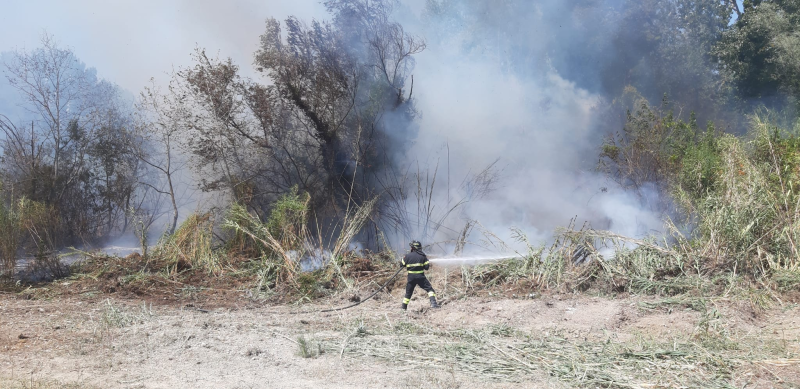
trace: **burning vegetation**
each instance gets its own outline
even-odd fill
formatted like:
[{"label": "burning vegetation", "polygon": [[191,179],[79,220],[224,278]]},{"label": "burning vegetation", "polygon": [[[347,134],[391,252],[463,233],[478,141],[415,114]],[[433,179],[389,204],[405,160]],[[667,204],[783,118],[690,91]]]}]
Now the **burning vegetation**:
[{"label": "burning vegetation", "polygon": [[[681,52],[706,72],[695,87],[672,79],[678,75],[661,71],[651,84],[640,80],[605,88],[614,101],[598,100],[591,115],[593,131],[622,126],[589,143],[600,161],[584,182],[562,174],[563,184],[589,185],[588,196],[570,194],[565,211],[520,204],[504,186],[526,166],[512,147],[507,164],[496,158],[472,172],[455,165],[452,170],[463,178],[461,185],[451,185],[450,143],[437,151],[448,159],[421,165],[420,142],[432,138],[418,112],[428,100],[415,100],[412,73],[422,52],[454,42],[480,44],[487,39],[477,31],[527,28],[495,23],[511,11],[583,15],[580,7],[554,11],[549,1],[533,7],[512,2],[491,11],[498,19],[476,17],[483,7],[472,2],[429,2],[423,12],[427,24],[414,31],[437,31],[459,17],[472,31],[462,36],[444,35],[427,42],[393,17],[397,3],[347,0],[325,2],[331,21],[267,20],[253,64],[269,82],[250,80],[231,59],[212,58],[200,47],[192,57],[194,66],[174,70],[165,89],[154,81],[133,104],[47,35],[38,49],[4,54],[7,85],[18,93],[28,114],[3,117],[2,201],[0,207],[2,274],[13,282],[23,262],[35,279],[62,277],[70,271],[61,261],[71,251],[84,259],[72,264],[71,272],[96,280],[108,265],[119,283],[105,288],[115,290],[132,282],[231,282],[254,299],[311,299],[355,289],[388,271],[406,239],[423,238],[434,257],[492,252],[510,258],[461,270],[465,291],[514,283],[536,290],[602,290],[609,293],[635,292],[677,295],[724,284],[759,290],[771,296],[797,288],[800,229],[800,160],[792,72],[774,79],[775,95],[746,104],[729,100],[766,90],[754,84],[754,70],[743,70],[735,40],[755,39],[747,23],[767,18],[764,9],[777,7],[785,18],[795,18],[794,8],[782,2],[740,6],[694,2],[659,5],[629,4],[621,14],[613,5],[595,5],[598,16],[634,27],[637,15],[651,15],[663,31],[672,23],[685,24],[672,43],[662,43],[647,56],[671,55],[693,44],[707,53]],[[139,251],[123,259],[92,250],[125,235],[138,237]],[[738,87],[711,93],[713,109],[673,87],[705,88],[722,83]],[[559,100],[585,98],[552,95],[538,103],[545,121],[562,116]],[[779,23],[773,64],[781,64],[793,47],[781,39],[792,29]],[[566,68],[546,80],[520,77],[521,82],[546,88],[571,72]],[[580,212],[567,227],[541,232],[570,211]],[[678,23],[657,10],[672,7],[688,18]],[[532,188],[534,199],[547,204],[562,188],[549,195]],[[736,10],[737,21],[723,28],[715,22]],[[522,49],[536,53],[554,43],[547,40]],[[590,42],[573,36],[567,53]],[[543,165],[549,177],[562,173],[556,163]],[[591,50],[601,64],[620,64]],[[720,122],[699,126],[698,116]],[[472,169],[464,154],[452,158]],[[664,94],[660,105],[651,104],[656,92]],[[592,189],[602,176],[608,185]],[[524,71],[514,66],[501,76]],[[572,206],[582,200],[597,206]],[[495,213],[486,209],[505,201]],[[188,190],[192,185],[208,196]]]}]

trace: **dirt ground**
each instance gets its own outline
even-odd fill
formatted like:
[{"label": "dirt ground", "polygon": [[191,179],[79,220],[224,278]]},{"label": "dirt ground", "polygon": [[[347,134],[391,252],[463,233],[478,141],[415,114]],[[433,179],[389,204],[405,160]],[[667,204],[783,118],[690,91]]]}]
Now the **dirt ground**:
[{"label": "dirt ground", "polygon": [[316,310],[349,303],[344,295],[318,303],[295,306],[244,305],[202,309],[190,306],[158,305],[134,298],[122,299],[106,295],[73,295],[27,301],[21,294],[0,293],[0,387],[145,388],[487,388],[614,387],[800,387],[800,306],[784,302],[761,311],[744,302],[718,299],[698,302],[642,297],[610,298],[585,295],[527,295],[523,298],[469,297],[447,302],[441,310],[428,309],[425,296],[418,292],[407,313],[398,309],[402,291],[393,290],[352,309],[322,314]]}]

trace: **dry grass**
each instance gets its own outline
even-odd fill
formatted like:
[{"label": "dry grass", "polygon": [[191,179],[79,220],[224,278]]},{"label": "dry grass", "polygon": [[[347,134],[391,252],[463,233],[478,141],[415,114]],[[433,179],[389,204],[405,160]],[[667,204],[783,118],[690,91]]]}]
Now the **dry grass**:
[{"label": "dry grass", "polygon": [[308,339],[302,335],[297,338],[296,342],[298,346],[298,355],[304,358],[315,358],[325,353],[325,350],[322,343],[311,339]]},{"label": "dry grass", "polygon": [[26,379],[5,379],[0,376],[0,388],[7,389],[96,389],[96,387],[77,383],[67,383],[56,381],[30,378]]},{"label": "dry grass", "polygon": [[[517,253],[517,257],[461,269],[462,294],[473,294],[482,290],[507,289],[542,291],[582,292],[590,289],[609,294],[628,292],[688,298],[732,297],[748,300],[760,310],[781,301],[780,294],[800,288],[800,273],[788,257],[777,261],[754,259],[746,265],[741,259],[728,260],[733,254],[711,254],[709,247],[713,243],[700,238],[690,241],[681,236],[669,243],[668,238],[659,243],[654,238],[636,239],[609,232],[585,227],[578,229],[571,225],[567,228],[560,230],[549,247],[533,245],[520,230],[512,230],[517,241],[524,244],[527,250]],[[509,245],[487,232],[494,246],[510,251]],[[676,226],[668,223],[674,234],[678,234]],[[760,268],[755,270],[752,264],[759,264]],[[451,284],[456,290],[460,286]]]},{"label": "dry grass", "polygon": [[155,315],[151,304],[150,306],[143,302],[139,310],[132,309],[112,303],[110,299],[106,299],[105,306],[100,319],[101,323],[106,327],[112,327],[121,328],[140,323],[150,319]]},{"label": "dry grass", "polygon": [[621,342],[610,334],[604,339],[582,339],[557,328],[537,333],[526,333],[504,325],[495,325],[476,330],[457,329],[441,330],[424,327],[411,322],[399,322],[389,331],[351,339],[345,352],[351,356],[380,359],[414,371],[429,366],[450,366],[454,369],[483,379],[515,382],[529,380],[533,377],[552,377],[571,387],[639,388],[648,387],[732,387],[740,377],[736,373],[751,364],[774,360],[785,364],[794,361],[779,350],[763,348],[759,336],[743,336],[735,338],[726,333],[718,312],[709,311],[703,315],[694,336],[659,339],[641,336],[631,341]]},{"label": "dry grass", "polygon": [[[269,307],[252,310],[216,310],[204,313],[162,308],[156,316],[146,316],[138,306],[102,300],[79,308],[98,314],[81,329],[81,336],[61,334],[75,343],[82,342],[85,348],[70,358],[96,360],[95,350],[104,349],[112,359],[125,361],[111,372],[103,363],[88,363],[99,376],[121,379],[121,369],[130,369],[132,378],[149,376],[149,369],[163,364],[160,378],[174,370],[195,365],[195,360],[215,366],[220,363],[254,377],[271,374],[272,362],[288,363],[281,370],[301,371],[291,379],[302,379],[302,372],[320,374],[322,366],[328,375],[341,374],[342,366],[358,366],[352,374],[385,375],[389,387],[398,387],[393,377],[413,388],[430,380],[430,386],[443,388],[503,386],[548,387],[742,387],[750,377],[757,381],[746,387],[780,387],[781,380],[790,388],[800,367],[794,319],[798,308],[787,305],[795,313],[784,313],[776,306],[753,323],[737,302],[675,296],[658,300],[631,298],[619,301],[574,297],[576,301],[555,301],[556,307],[546,305],[547,300],[500,300],[467,297],[464,301],[453,301],[442,310],[400,313],[395,301],[383,301],[334,315],[298,312],[288,307]],[[29,315],[25,303],[16,301],[13,306],[21,320],[5,326],[29,325],[53,320],[43,315]],[[669,333],[663,326],[673,318],[681,321],[680,329]],[[747,373],[767,374],[765,369],[773,370],[778,376],[749,377]],[[624,322],[616,319],[621,308],[628,314]],[[574,306],[579,308],[567,316],[561,309]],[[149,355],[145,367],[137,367],[144,355]],[[177,355],[194,355],[187,359],[166,359]],[[608,308],[588,309],[590,304],[601,304]],[[53,367],[53,372],[68,371],[67,367]],[[49,314],[58,302],[44,307]],[[68,313],[87,319],[79,310]],[[494,303],[503,308],[495,313]],[[37,358],[51,358],[42,352]],[[154,385],[156,377],[144,385]],[[632,306],[639,301],[640,311]]]}]

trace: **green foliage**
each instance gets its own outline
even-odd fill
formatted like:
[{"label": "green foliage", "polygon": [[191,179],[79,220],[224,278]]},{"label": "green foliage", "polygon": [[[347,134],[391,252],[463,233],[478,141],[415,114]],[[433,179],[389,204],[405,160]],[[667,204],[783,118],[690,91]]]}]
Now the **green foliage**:
[{"label": "green foliage", "polygon": [[[634,98],[637,109],[633,112],[628,111],[626,123],[622,131],[611,135],[605,138],[601,150],[598,168],[612,178],[623,187],[638,192],[648,185],[653,185],[661,192],[667,192],[672,186],[677,185],[685,188],[686,192],[694,196],[701,196],[704,191],[713,186],[720,161],[719,147],[717,143],[718,133],[710,122],[705,131],[700,130],[692,113],[688,122],[676,118],[673,111],[669,110],[669,102],[664,98],[660,107],[654,108],[639,96]],[[669,203],[663,201],[659,206],[660,211],[666,211]],[[628,90],[632,95],[637,96],[635,90]]]},{"label": "green foliage", "polygon": [[720,41],[714,46],[713,53],[721,63],[721,69],[726,78],[736,85],[745,98],[772,96],[777,91],[783,91],[800,97],[800,69],[797,65],[800,61],[800,7],[796,0],[767,0],[755,2],[746,2],[744,13],[731,28],[724,32]]},{"label": "green foliage", "polygon": [[210,214],[201,214],[193,213],[184,221],[174,233],[163,238],[154,251],[153,256],[164,259],[170,264],[169,274],[173,275],[188,268],[203,269],[209,273],[219,275],[222,271],[222,260],[220,254],[213,247],[213,225]]},{"label": "green foliage", "polygon": [[[676,120],[671,112],[664,113],[664,103],[661,109],[654,109],[642,100],[636,112],[630,113],[623,132],[607,138],[601,152],[601,168],[622,185],[636,190],[648,182],[655,182],[663,193],[670,193],[678,208],[678,219],[690,224],[694,231],[688,238],[678,233],[678,239],[686,258],[695,258],[701,262],[698,271],[734,269],[753,275],[761,275],[780,268],[796,268],[798,264],[798,243],[800,239],[800,142],[795,129],[783,130],[772,124],[774,118],[768,112],[752,116],[750,136],[745,139],[717,132],[710,123],[705,131],[700,131],[693,117],[687,122]],[[665,207],[664,211],[676,212]]]},{"label": "green foliage", "polygon": [[678,169],[675,183],[696,198],[703,196],[705,192],[713,187],[722,161],[718,140],[718,135],[710,122],[705,132],[701,134],[694,125],[693,132],[688,136],[679,140],[680,146],[670,157],[676,164]]},{"label": "green foliage", "polygon": [[298,194],[298,189],[295,185],[289,192],[283,195],[274,203],[267,220],[266,227],[269,232],[280,242],[285,249],[300,249],[302,244],[301,236],[300,232],[304,230],[307,222],[308,204],[311,197],[306,193],[302,194]]},{"label": "green foliage", "polygon": [[708,267],[722,266],[755,275],[768,274],[779,269],[797,270],[800,263],[797,244],[800,237],[800,198],[797,183],[800,178],[800,167],[796,136],[781,133],[761,116],[753,116],[750,140],[746,141],[730,135],[721,136],[717,141],[721,160],[714,185],[708,187],[702,196],[686,192],[682,186],[675,187],[675,193],[685,210],[696,216],[697,225],[691,245],[697,248],[697,255],[702,257]]},{"label": "green foliage", "polygon": [[[51,255],[56,245],[55,241],[59,222],[53,207],[22,197],[7,204],[0,200],[0,258],[0,273],[12,274],[16,264],[19,251],[26,248],[34,253],[36,262],[50,261]],[[37,262],[33,265],[42,265]],[[25,248],[23,243],[27,243]]]},{"label": "green foliage", "polygon": [[0,257],[3,259],[0,262],[0,275],[5,273],[12,274],[17,262],[17,252],[19,248],[19,241],[22,228],[22,224],[20,218],[20,214],[17,207],[13,204],[9,207],[0,200]]}]

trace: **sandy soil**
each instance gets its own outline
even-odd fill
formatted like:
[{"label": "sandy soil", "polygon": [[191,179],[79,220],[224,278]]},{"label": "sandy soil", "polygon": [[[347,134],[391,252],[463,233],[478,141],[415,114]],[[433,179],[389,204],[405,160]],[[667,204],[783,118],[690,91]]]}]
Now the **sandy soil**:
[{"label": "sandy soil", "polygon": [[[90,388],[356,388],[528,388],[571,387],[576,384],[543,371],[524,374],[508,381],[469,372],[445,361],[414,364],[388,357],[371,358],[362,352],[369,339],[400,343],[414,335],[400,335],[399,323],[433,335],[438,331],[466,331],[490,328],[511,328],[522,336],[540,336],[556,333],[567,342],[635,342],[641,339],[693,339],[705,315],[684,306],[665,306],[652,297],[606,298],[581,295],[537,296],[525,299],[473,297],[447,303],[441,310],[424,309],[425,297],[418,294],[406,314],[399,309],[400,291],[395,290],[393,295],[384,294],[353,309],[329,313],[307,312],[346,303],[345,298],[332,298],[324,305],[241,307],[214,308],[204,312],[192,307],[156,306],[137,300],[117,300],[99,296],[68,296],[45,301],[20,299],[19,295],[0,294],[0,382],[48,380]],[[749,387],[800,387],[800,370],[791,357],[800,354],[800,308],[793,303],[758,311],[744,303],[715,303],[714,307],[728,332],[743,337],[753,335],[766,336],[764,345],[775,343],[784,359],[767,365],[750,364],[733,380]],[[300,356],[299,337],[308,340],[314,353],[322,348],[325,353],[308,359]]]}]

